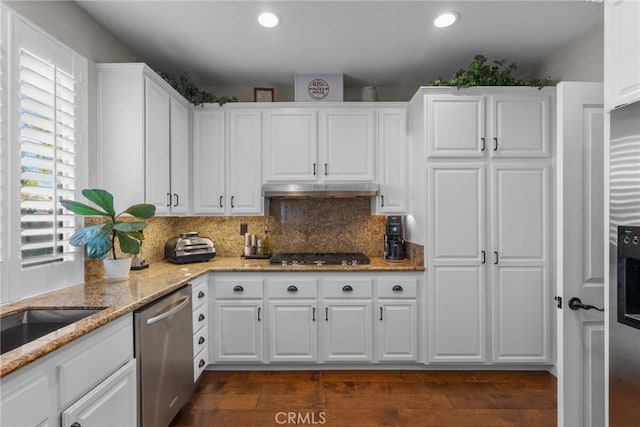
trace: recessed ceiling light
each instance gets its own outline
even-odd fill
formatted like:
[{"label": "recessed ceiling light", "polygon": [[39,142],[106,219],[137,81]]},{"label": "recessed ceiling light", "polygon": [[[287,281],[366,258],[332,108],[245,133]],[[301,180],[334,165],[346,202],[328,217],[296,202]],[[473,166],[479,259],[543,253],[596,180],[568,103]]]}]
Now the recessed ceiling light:
[{"label": "recessed ceiling light", "polygon": [[276,14],[271,12],[262,12],[258,17],[258,22],[263,26],[267,28],[271,28],[275,27],[279,25],[281,21],[280,17]]},{"label": "recessed ceiling light", "polygon": [[436,17],[433,22],[436,27],[440,28],[444,28],[453,25],[459,18],[459,14],[456,12],[445,12]]}]

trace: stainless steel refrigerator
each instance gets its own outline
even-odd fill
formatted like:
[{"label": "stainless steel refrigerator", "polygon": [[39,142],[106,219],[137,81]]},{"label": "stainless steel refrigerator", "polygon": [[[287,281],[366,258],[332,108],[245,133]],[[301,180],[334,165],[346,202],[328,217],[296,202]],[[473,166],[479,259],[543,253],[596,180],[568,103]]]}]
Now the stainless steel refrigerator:
[{"label": "stainless steel refrigerator", "polygon": [[611,112],[610,131],[610,256],[609,318],[609,427],[640,427],[640,101],[636,103],[619,108]]}]

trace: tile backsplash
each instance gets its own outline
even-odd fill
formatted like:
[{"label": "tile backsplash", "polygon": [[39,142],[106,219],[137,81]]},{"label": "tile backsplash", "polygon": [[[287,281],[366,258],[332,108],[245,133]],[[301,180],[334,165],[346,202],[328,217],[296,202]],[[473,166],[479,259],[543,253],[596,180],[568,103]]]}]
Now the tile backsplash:
[{"label": "tile backsplash", "polygon": [[[385,232],[385,215],[371,215],[371,203],[369,198],[332,198],[330,199],[275,199],[270,202],[269,216],[217,216],[195,217],[153,217],[144,231],[143,255],[147,262],[156,262],[164,259],[164,245],[167,239],[182,232],[195,231],[202,236],[211,238],[214,242],[218,256],[241,256],[244,240],[240,232],[240,223],[247,224],[249,233],[263,236],[265,229],[269,232],[272,252],[362,252],[369,256],[379,257],[383,255],[383,240]],[[85,271],[85,281],[103,278],[102,262],[87,259]],[[98,223],[100,219],[88,218],[86,224]],[[412,252],[410,245],[407,252]]]}]

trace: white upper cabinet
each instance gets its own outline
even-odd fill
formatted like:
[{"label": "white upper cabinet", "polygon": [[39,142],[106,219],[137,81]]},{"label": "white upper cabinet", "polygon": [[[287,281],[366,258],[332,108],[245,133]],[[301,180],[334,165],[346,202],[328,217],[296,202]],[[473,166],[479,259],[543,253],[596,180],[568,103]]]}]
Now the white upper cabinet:
[{"label": "white upper cabinet", "polygon": [[228,129],[228,169],[227,192],[229,199],[229,213],[242,215],[257,214],[262,214],[264,209],[262,201],[261,148],[261,116],[260,111],[248,111],[232,110],[227,113]]},{"label": "white upper cabinet", "polygon": [[193,136],[193,214],[225,214],[226,198],[226,161],[225,138],[225,113],[221,110],[213,110],[205,108],[194,111],[193,124],[194,129]]},{"label": "white upper cabinet", "polygon": [[281,109],[263,111],[263,135],[264,153],[263,166],[265,182],[294,181],[305,182],[317,180],[317,169],[318,165],[317,152],[317,110]]},{"label": "white upper cabinet", "polygon": [[209,105],[195,111],[193,123],[193,214],[261,215],[264,209],[261,189],[261,115],[259,110],[247,109],[234,109],[226,106],[222,108],[216,105]]},{"label": "white upper cabinet", "polygon": [[490,132],[491,141],[487,140],[487,149],[493,157],[545,157],[549,154],[550,123],[550,97],[545,95],[523,95],[523,96],[513,95],[497,95],[489,97],[491,116],[488,121],[491,127]]},{"label": "white upper cabinet", "polygon": [[263,110],[263,131],[264,155],[263,160],[264,182],[373,182],[375,178],[375,141],[374,116],[375,112],[373,108],[303,108],[295,109],[278,107]]},{"label": "white upper cabinet", "polygon": [[378,182],[380,187],[377,204],[377,214],[405,214],[407,209],[407,177],[408,172],[406,118],[406,109],[401,109],[377,111],[377,118],[378,151],[379,155],[378,164]]},{"label": "white upper cabinet", "polygon": [[640,100],[640,0],[606,0],[605,5],[605,108],[609,110],[627,104]]},{"label": "white upper cabinet", "polygon": [[454,93],[443,93],[441,88],[436,91],[427,91],[425,99],[427,131],[427,148],[429,157],[482,158],[488,156],[494,157],[515,158],[548,157],[551,134],[551,89],[518,88],[493,90],[484,88],[486,93],[478,94],[479,89],[471,88],[460,94],[456,88]]},{"label": "white upper cabinet", "polygon": [[148,203],[156,205],[156,215],[187,214],[190,207],[189,174],[189,134],[190,108],[187,102],[161,78],[144,64],[97,64],[98,76],[98,142],[99,186],[114,194],[117,211],[121,211],[133,204]]},{"label": "white upper cabinet", "polygon": [[484,97],[480,96],[432,95],[426,97],[428,144],[428,152],[431,157],[482,157],[486,149],[485,130]]},{"label": "white upper cabinet", "polygon": [[358,182],[373,181],[375,177],[374,161],[375,157],[374,128],[374,111],[370,109],[354,110],[350,109],[320,110],[320,137],[321,159],[320,171],[321,179],[325,181]]}]

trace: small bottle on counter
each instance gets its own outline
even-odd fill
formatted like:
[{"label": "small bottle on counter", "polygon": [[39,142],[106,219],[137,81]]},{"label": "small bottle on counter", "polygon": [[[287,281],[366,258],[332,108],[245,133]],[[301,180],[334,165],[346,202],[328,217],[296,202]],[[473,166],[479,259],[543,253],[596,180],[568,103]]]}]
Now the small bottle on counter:
[{"label": "small bottle on counter", "polygon": [[264,255],[264,250],[263,241],[262,239],[258,239],[257,242],[257,246],[256,255],[260,255],[258,256]]},{"label": "small bottle on counter", "polygon": [[268,255],[271,253],[270,242],[270,238],[268,234],[268,230],[266,229],[265,228],[264,235],[264,236],[262,240],[262,246],[263,254]]}]

